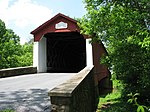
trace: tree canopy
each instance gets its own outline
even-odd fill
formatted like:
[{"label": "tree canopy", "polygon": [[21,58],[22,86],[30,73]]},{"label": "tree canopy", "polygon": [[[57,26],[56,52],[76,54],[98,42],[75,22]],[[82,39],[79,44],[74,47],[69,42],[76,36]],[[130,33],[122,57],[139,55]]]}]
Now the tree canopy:
[{"label": "tree canopy", "polygon": [[87,12],[87,14],[82,18],[80,26],[82,30],[82,33],[94,36],[93,40],[97,41],[102,40],[105,44],[107,48],[109,56],[105,56],[105,60],[102,60],[102,63],[104,63],[108,65],[113,71],[113,72],[119,80],[123,82],[125,88],[122,95],[126,96],[129,92],[140,93],[141,95],[141,101],[146,102],[149,106],[150,104],[150,82],[149,84],[150,74],[149,70],[150,66],[150,1],[148,0],[93,0],[84,0],[85,5]]},{"label": "tree canopy", "polygon": [[19,67],[24,66],[28,66],[32,64],[32,44],[30,44],[20,45],[20,37],[15,34],[11,29],[6,29],[5,23],[1,20],[0,21],[0,69],[6,68]]}]

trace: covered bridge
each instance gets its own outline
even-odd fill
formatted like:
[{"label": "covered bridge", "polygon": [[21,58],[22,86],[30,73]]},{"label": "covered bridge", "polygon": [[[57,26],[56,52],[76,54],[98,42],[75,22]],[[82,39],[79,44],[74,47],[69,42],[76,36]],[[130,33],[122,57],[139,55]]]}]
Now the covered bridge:
[{"label": "covered bridge", "polygon": [[41,25],[30,33],[34,35],[34,47],[33,66],[37,66],[37,71],[39,72],[43,72],[64,73],[76,73],[80,71],[87,66],[93,66],[94,64],[94,70],[95,84],[97,85],[106,82],[106,83],[102,85],[109,88],[111,84],[109,80],[110,78],[110,73],[107,67],[103,65],[100,64],[100,59],[102,55],[107,53],[105,48],[102,42],[95,42],[91,44],[88,41],[92,39],[87,36],[80,34],[80,29],[78,25],[77,26],[77,21],[71,18],[60,13],[55,16]]}]

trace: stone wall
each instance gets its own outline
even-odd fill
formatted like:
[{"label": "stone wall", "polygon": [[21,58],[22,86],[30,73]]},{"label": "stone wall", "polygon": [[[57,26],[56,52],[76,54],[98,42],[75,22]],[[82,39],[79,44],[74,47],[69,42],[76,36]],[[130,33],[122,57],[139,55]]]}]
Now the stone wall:
[{"label": "stone wall", "polygon": [[98,89],[94,82],[93,66],[89,68],[87,67],[85,68],[74,76],[69,80],[66,82],[56,87],[49,92],[49,95],[51,100],[52,108],[52,112],[93,112],[96,110],[98,102],[98,93],[97,89]]},{"label": "stone wall", "polygon": [[37,73],[37,67],[27,66],[29,67],[19,67],[15,68],[1,69],[0,72],[0,78],[8,77],[22,75],[26,74]]}]

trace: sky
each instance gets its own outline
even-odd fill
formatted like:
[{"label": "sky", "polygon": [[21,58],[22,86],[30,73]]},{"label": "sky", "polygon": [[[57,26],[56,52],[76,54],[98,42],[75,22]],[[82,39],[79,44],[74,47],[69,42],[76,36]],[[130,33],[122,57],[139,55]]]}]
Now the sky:
[{"label": "sky", "polygon": [[5,22],[5,24],[7,29],[12,29],[20,38],[21,44],[22,44],[27,41],[34,37],[29,33],[32,31],[40,25],[42,24],[53,17],[54,16],[59,13],[65,14],[67,16],[74,18],[74,17],[79,18],[86,14],[86,10],[84,9],[84,5],[82,1],[83,0],[0,0],[0,19]]}]

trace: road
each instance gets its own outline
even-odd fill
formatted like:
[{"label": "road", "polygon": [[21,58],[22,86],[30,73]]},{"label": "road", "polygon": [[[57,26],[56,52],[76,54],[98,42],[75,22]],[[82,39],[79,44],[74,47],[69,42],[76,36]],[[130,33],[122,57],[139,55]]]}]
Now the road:
[{"label": "road", "polygon": [[51,107],[50,106],[50,98],[48,97],[48,93],[51,89],[64,82],[76,74],[74,73],[41,73],[39,74],[34,74],[18,76],[14,77],[2,78],[0,80],[0,111],[6,109],[12,109],[16,111],[17,112],[50,112]]}]

